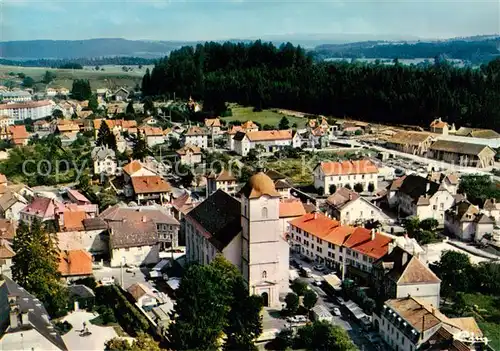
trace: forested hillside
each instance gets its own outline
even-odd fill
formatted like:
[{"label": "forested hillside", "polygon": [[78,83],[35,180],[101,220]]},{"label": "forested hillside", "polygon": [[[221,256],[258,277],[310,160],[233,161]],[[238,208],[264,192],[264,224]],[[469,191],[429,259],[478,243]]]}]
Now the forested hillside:
[{"label": "forested hillside", "polygon": [[146,73],[143,79],[143,90],[146,95],[170,95],[175,92],[178,96],[204,100],[204,108],[218,114],[224,107],[225,101],[260,107],[275,107],[299,110],[306,112],[340,117],[347,116],[374,122],[383,122],[426,125],[438,115],[460,126],[469,124],[473,126],[500,129],[500,60],[493,61],[479,69],[462,69],[452,67],[444,61],[438,61],[431,67],[427,68],[411,66],[337,62],[331,63],[324,62],[316,63],[300,48],[289,44],[278,47],[258,41],[250,45],[228,43],[222,44],[214,43],[182,48],[172,52],[170,56],[159,61],[150,74]]},{"label": "forested hillside", "polygon": [[438,42],[399,43],[381,42],[366,42],[338,45],[320,45],[315,48],[315,56],[320,59],[335,57],[352,58],[395,58],[404,59],[427,58],[433,58],[437,56],[443,56],[452,59],[458,59],[470,61],[475,64],[491,60],[493,58],[500,57],[499,44],[500,46],[500,36],[494,39],[478,40],[453,40]]}]

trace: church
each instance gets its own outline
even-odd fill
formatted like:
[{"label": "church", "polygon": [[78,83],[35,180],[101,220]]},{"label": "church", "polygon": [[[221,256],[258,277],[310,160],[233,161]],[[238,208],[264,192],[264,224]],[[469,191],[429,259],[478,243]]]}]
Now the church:
[{"label": "church", "polygon": [[248,182],[241,190],[238,195],[239,199],[233,197],[221,190],[216,191],[203,202],[186,215],[186,258],[188,262],[197,262],[201,264],[208,264],[217,254],[221,254],[229,261],[239,268],[244,278],[248,283],[250,293],[263,297],[265,306],[276,307],[281,307],[280,296],[284,297],[288,290],[289,247],[285,233],[281,230],[280,219],[280,195],[270,177],[260,171],[251,177]]}]

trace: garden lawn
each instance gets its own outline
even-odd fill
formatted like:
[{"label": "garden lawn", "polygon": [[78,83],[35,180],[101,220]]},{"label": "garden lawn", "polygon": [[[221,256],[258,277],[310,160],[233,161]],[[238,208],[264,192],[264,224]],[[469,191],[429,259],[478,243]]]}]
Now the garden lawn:
[{"label": "garden lawn", "polygon": [[302,157],[298,159],[283,159],[276,161],[266,162],[265,164],[267,169],[272,169],[284,175],[292,181],[296,185],[309,185],[313,183],[313,176],[311,170],[308,168],[309,166],[314,167],[314,164],[310,165],[308,164],[307,157],[303,162]]},{"label": "garden lawn", "polygon": [[[226,117],[221,118],[227,122],[238,120],[237,121],[244,122],[250,120],[260,123],[263,127],[266,124],[271,125],[277,127],[280,121],[285,115],[275,112],[274,110],[268,109],[258,112],[254,112],[252,107],[243,107],[236,105],[231,105],[232,112],[232,116]],[[295,122],[299,128],[304,128],[307,121],[307,119],[298,117],[290,116],[286,116],[289,121],[290,128]]]},{"label": "garden lawn", "polygon": [[490,341],[490,345],[496,350],[500,350],[500,297],[498,296],[483,295],[478,293],[473,294],[465,294],[465,301],[467,301],[467,305],[473,307],[474,311],[474,315],[483,333]]}]

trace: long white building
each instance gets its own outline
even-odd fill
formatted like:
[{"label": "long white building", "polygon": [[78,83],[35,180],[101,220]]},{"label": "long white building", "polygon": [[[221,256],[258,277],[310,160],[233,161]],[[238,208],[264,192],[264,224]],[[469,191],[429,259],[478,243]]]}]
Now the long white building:
[{"label": "long white building", "polygon": [[244,133],[242,132],[237,132],[233,138],[234,142],[234,151],[240,155],[245,156],[249,153],[250,150],[259,146],[263,148],[265,152],[271,153],[277,151],[281,148],[288,146],[294,147],[295,148],[300,147],[300,138],[298,134],[291,130],[270,130],[268,131],[256,131]]},{"label": "long white building", "polygon": [[4,115],[8,116],[9,120],[9,124],[14,124],[15,121],[23,121],[26,119],[36,120],[45,118],[52,115],[53,109],[55,104],[51,101],[45,100],[43,101],[34,101],[22,103],[0,104],[0,115]]}]

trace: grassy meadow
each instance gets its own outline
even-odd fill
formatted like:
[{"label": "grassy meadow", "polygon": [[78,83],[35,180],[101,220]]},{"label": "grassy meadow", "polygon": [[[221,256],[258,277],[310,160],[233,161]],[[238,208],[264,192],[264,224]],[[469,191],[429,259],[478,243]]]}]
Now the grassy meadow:
[{"label": "grassy meadow", "polygon": [[[237,120],[243,122],[250,120],[260,123],[261,125],[268,124],[277,127],[280,121],[284,115],[276,112],[272,109],[268,109],[258,112],[254,112],[252,107],[244,107],[234,104],[230,104],[231,109],[233,115],[229,117],[223,117],[222,119],[228,122]],[[286,116],[288,119],[291,127],[295,122],[299,128],[304,128],[307,121],[307,119],[305,118],[290,116]]]},{"label": "grassy meadow", "polygon": [[99,66],[105,70],[96,71],[94,67],[85,66],[83,70],[61,69],[55,69],[43,67],[24,67],[0,65],[0,84],[4,85],[9,80],[19,84],[23,81],[16,76],[10,76],[9,72],[22,73],[34,79],[36,83],[36,87],[40,89],[44,89],[45,85],[40,83],[46,71],[53,72],[56,76],[55,80],[49,85],[52,87],[63,87],[71,89],[73,80],[78,79],[88,79],[91,85],[92,89],[103,88],[108,88],[113,89],[118,87],[122,87],[134,88],[136,84],[140,84],[143,76],[147,68],[152,66],[144,66],[140,69],[136,66],[126,66],[133,67],[133,71],[124,72],[121,66],[111,65]]}]

